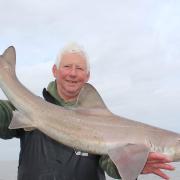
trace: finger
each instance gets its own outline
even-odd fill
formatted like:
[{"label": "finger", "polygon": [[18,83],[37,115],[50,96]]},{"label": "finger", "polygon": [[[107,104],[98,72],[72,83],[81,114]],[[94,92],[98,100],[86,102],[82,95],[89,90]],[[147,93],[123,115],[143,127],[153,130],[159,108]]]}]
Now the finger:
[{"label": "finger", "polygon": [[160,153],[154,152],[150,152],[148,157],[148,161],[155,161],[168,162],[172,162],[172,159],[166,155]]},{"label": "finger", "polygon": [[175,168],[174,166],[170,164],[160,163],[150,163],[152,164],[147,164],[148,167],[148,165],[151,166],[154,170],[154,168],[158,169],[171,170],[171,171],[176,169]]},{"label": "finger", "polygon": [[169,176],[159,169],[156,169],[152,172],[155,174],[159,176],[164,179],[169,180],[171,178]]}]

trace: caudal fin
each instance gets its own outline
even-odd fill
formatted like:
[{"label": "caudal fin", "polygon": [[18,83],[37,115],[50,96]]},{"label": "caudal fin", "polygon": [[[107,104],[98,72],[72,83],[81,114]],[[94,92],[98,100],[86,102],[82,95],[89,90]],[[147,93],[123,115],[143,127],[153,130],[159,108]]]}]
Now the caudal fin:
[{"label": "caudal fin", "polygon": [[3,70],[7,70],[15,73],[16,56],[16,52],[14,47],[12,46],[11,46],[7,48],[1,56],[0,54],[0,68],[1,72]]}]

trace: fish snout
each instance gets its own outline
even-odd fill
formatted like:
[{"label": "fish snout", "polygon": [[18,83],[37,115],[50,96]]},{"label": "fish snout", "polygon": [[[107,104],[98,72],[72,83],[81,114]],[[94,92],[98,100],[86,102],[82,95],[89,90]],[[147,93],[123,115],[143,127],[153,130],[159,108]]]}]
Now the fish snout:
[{"label": "fish snout", "polygon": [[180,161],[180,138],[179,138],[176,145],[175,152],[175,158],[174,156],[175,161]]}]

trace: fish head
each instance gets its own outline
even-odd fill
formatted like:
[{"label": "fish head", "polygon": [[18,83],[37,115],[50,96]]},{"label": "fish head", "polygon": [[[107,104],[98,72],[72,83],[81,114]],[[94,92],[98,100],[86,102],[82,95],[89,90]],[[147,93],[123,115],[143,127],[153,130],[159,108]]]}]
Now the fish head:
[{"label": "fish head", "polygon": [[180,161],[180,138],[178,138],[175,149],[175,152],[174,161]]}]

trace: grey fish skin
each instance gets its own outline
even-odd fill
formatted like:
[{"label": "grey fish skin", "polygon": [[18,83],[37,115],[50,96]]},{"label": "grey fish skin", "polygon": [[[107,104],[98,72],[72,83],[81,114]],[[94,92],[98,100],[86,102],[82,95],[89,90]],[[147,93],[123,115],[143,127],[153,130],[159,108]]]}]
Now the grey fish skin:
[{"label": "grey fish skin", "polygon": [[68,109],[51,104],[45,101],[41,98],[35,95],[22,85],[16,76],[15,70],[16,56],[14,47],[9,47],[0,57],[0,87],[17,110],[13,114],[13,118],[9,127],[12,129],[23,128],[26,130],[32,130],[36,128],[57,141],[71,147],[87,152],[97,154],[108,154],[115,164],[123,180],[135,180],[141,172],[146,162],[149,152],[160,152],[168,155],[175,161],[180,161],[180,134],[155,127],[142,123],[131,120],[115,115],[108,110],[99,94],[90,84],[86,84],[81,91],[77,101],[77,107]]}]

